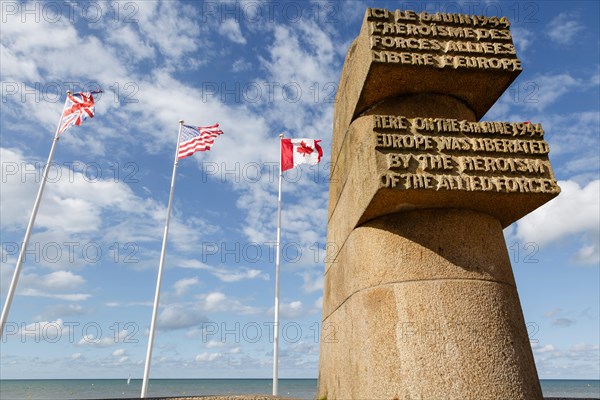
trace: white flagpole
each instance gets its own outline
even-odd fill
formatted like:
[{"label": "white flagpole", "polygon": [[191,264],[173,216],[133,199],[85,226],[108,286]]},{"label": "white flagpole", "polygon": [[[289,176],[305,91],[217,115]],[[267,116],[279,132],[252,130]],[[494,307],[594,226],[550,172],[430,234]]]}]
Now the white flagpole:
[{"label": "white flagpole", "polygon": [[274,322],[274,343],[273,366],[273,395],[278,396],[278,348],[279,326],[279,303],[280,281],[280,250],[281,228],[281,214],[282,192],[282,171],[281,158],[282,154],[281,145],[281,141],[285,135],[281,134],[279,135],[280,141],[280,166],[278,188],[278,206],[276,248],[276,267],[275,290]]},{"label": "white flagpole", "polygon": [[164,231],[163,240],[160,258],[158,275],[150,329],[145,365],[143,379],[141,394],[141,398],[145,398],[147,393],[150,366],[151,362],[156,321],[157,318],[161,284],[165,257],[172,203],[178,160],[179,147],[181,136],[181,132],[184,121],[180,119],[179,124],[179,130],[175,155],[169,199],[165,226]]},{"label": "white flagpole", "polygon": [[63,120],[63,116],[67,103],[68,97],[72,92],[67,90],[67,94],[59,122],[55,133],[50,151],[46,165],[44,169],[42,178],[34,204],[21,249],[18,258],[7,296],[0,319],[0,336],[2,335],[16,288],[20,274],[25,252],[27,248],[31,233],[34,225],[41,199],[45,186],[50,166],[52,160],[56,145],[59,139],[59,131]]}]

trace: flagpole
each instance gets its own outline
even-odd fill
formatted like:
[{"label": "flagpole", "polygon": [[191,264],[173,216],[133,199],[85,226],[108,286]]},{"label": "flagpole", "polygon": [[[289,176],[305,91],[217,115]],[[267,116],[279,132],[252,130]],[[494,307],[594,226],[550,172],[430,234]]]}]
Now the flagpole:
[{"label": "flagpole", "polygon": [[147,393],[149,375],[155,331],[156,322],[158,311],[160,292],[166,249],[172,204],[178,159],[179,147],[182,128],[184,121],[180,119],[179,124],[179,130],[175,155],[168,205],[161,252],[159,266],[154,303],[147,350],[141,394],[141,398],[145,398]]},{"label": "flagpole", "polygon": [[278,349],[279,327],[279,303],[280,281],[280,251],[281,229],[281,215],[282,193],[282,171],[281,156],[282,158],[281,141],[285,135],[281,134],[279,135],[280,141],[280,165],[278,187],[278,203],[277,226],[276,249],[276,266],[275,289],[274,325],[274,341],[273,364],[273,395],[278,396]]},{"label": "flagpole", "polygon": [[59,132],[63,119],[64,113],[68,99],[68,96],[71,95],[71,91],[67,91],[67,95],[56,131],[53,140],[46,165],[45,166],[42,178],[35,201],[23,241],[7,296],[0,319],[0,337],[2,335],[14,295],[24,259],[24,257],[35,221],[46,182],[50,166],[52,160],[56,145],[59,139]]}]

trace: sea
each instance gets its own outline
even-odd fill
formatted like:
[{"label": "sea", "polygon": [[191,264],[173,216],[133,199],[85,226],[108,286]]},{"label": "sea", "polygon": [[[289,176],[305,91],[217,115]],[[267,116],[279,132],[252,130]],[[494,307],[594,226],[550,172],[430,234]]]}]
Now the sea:
[{"label": "sea", "polygon": [[[142,384],[141,379],[131,379],[129,383],[127,379],[69,379],[33,380],[24,379],[20,380],[0,380],[0,399],[5,400],[37,400],[96,399],[139,398]],[[149,381],[148,397],[198,396],[207,395],[240,394],[272,394],[272,381],[268,379],[153,379]],[[600,399],[600,380],[541,380],[544,397],[549,398],[577,398]],[[279,379],[279,395],[299,399],[316,399],[317,379]]]}]

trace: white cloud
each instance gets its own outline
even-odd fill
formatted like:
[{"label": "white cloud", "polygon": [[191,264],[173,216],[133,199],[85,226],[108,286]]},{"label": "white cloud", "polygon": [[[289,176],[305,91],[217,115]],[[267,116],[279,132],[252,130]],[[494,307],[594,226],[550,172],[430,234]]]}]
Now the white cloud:
[{"label": "white cloud", "polygon": [[235,43],[242,44],[246,44],[246,40],[241,31],[239,23],[233,19],[227,19],[219,25],[220,33],[227,37],[230,40]]},{"label": "white cloud", "polygon": [[[318,302],[315,302],[315,307],[306,307],[300,300],[296,300],[288,303],[281,302],[279,312],[280,310],[280,317],[283,319],[291,319],[300,318],[317,312],[321,310],[317,306]],[[274,314],[274,307],[269,310],[269,314]]]},{"label": "white cloud", "polygon": [[126,57],[127,56],[131,57],[132,61],[140,61],[146,59],[151,58],[155,55],[155,51],[153,47],[135,31],[131,25],[127,25],[125,26],[121,26],[107,30],[106,43],[110,43],[122,50],[119,54]]},{"label": "white cloud", "polygon": [[525,107],[529,108],[533,108],[540,111],[557,102],[559,98],[570,92],[587,87],[588,83],[582,79],[575,78],[566,72],[561,74],[552,74],[536,76],[531,81],[533,85],[521,88],[521,99]]},{"label": "white cloud", "polygon": [[19,289],[19,294],[24,296],[35,297],[42,297],[51,298],[69,301],[83,301],[88,299],[93,296],[89,294],[84,294],[80,293],[76,294],[56,294],[44,292],[36,289],[27,288],[23,289]]},{"label": "white cloud", "polygon": [[579,20],[579,16],[577,14],[570,12],[562,12],[552,19],[548,24],[546,28],[547,34],[550,38],[552,40],[560,45],[568,45],[574,43],[575,40],[584,29],[584,27]]},{"label": "white cloud", "polygon": [[[82,163],[75,163],[71,166],[59,165],[51,169],[36,221],[36,230],[30,241],[29,250],[36,251],[36,262],[51,268],[58,268],[68,260],[70,266],[80,266],[101,261],[102,243],[117,243],[122,249],[122,256],[131,255],[130,266],[140,268],[145,266],[137,257],[142,253],[136,250],[143,242],[160,243],[166,212],[166,206],[151,198],[143,198],[136,195],[131,186],[122,180],[116,180],[108,174],[101,178],[87,176]],[[0,193],[0,226],[10,231],[20,231],[26,225],[31,211],[28,199],[33,203],[41,175],[41,165],[29,160],[17,149],[0,148],[0,156],[2,160],[2,189]],[[202,234],[215,232],[218,228],[191,214],[183,215],[174,210],[171,218],[169,242],[179,251],[195,250]],[[246,271],[237,279],[265,277],[252,271]],[[57,279],[64,284],[70,280]],[[228,278],[226,271],[222,271],[224,278]]]},{"label": "white cloud", "polygon": [[80,305],[76,304],[59,304],[55,305],[51,305],[45,308],[42,315],[44,315],[35,319],[49,319],[64,318],[70,316],[76,316],[83,315],[91,310],[89,308],[85,308]]},{"label": "white cloud", "polygon": [[125,355],[126,354],[126,350],[121,348],[121,349],[114,350],[112,353],[112,356],[119,357],[121,357]]},{"label": "white cloud", "polygon": [[2,68],[0,74],[7,90],[11,88],[19,89],[17,83],[22,80],[27,81],[37,81],[41,78],[38,72],[37,64],[33,60],[21,59],[18,55],[15,50],[5,47],[3,43],[0,43],[0,59],[2,59]]},{"label": "white cloud", "polygon": [[323,298],[322,296],[315,300],[314,305],[315,308],[320,310],[321,309],[322,309],[323,302]]},{"label": "white cloud", "polygon": [[[36,227],[71,233],[97,231],[101,224],[101,214],[103,210],[117,210],[135,213],[139,210],[140,199],[135,196],[132,191],[125,183],[108,180],[93,180],[81,173],[69,169],[63,166],[59,166],[51,169],[36,222]],[[3,161],[3,189],[1,195],[2,202],[0,209],[3,216],[2,221],[2,228],[14,225],[24,225],[28,219],[30,212],[29,206],[23,207],[24,200],[30,199],[32,205],[41,175],[25,173],[38,170],[42,167],[27,160],[19,150],[0,148],[0,154]],[[8,165],[12,169],[7,171]]]},{"label": "white cloud", "polygon": [[75,78],[81,76],[81,60],[95,60],[86,64],[86,76],[94,76],[99,81],[112,83],[126,76],[126,69],[120,62],[117,55],[112,48],[106,46],[96,37],[83,35],[78,32],[68,18],[61,18],[56,21],[51,21],[46,18],[42,18],[37,21],[33,18],[22,19],[20,14],[3,16],[3,34],[2,41],[10,56],[10,78],[20,81],[27,81],[27,78],[40,78],[44,76],[44,82],[51,82],[59,77],[70,77]]},{"label": "white cloud", "polygon": [[517,54],[522,56],[522,55],[529,47],[533,42],[535,38],[535,34],[531,31],[527,29],[520,27],[511,27],[511,34],[513,38],[513,41],[516,47]]},{"label": "white cloud", "polygon": [[[572,161],[580,161],[579,165],[571,164],[581,170],[591,169],[597,171],[598,165],[594,160],[593,155],[596,155],[600,147],[600,139],[598,136],[598,127],[600,124],[600,115],[595,111],[585,111],[563,115],[550,115],[544,119],[544,129],[551,135],[549,139],[551,147],[551,156],[556,155],[574,154]],[[568,172],[573,173],[577,169],[572,169]]]},{"label": "white cloud", "polygon": [[58,292],[79,289],[85,284],[86,280],[81,276],[68,271],[60,270],[48,274],[42,275],[23,272],[19,281],[23,288],[27,288],[38,289],[51,292]]},{"label": "white cloud", "polygon": [[600,346],[596,344],[591,344],[583,342],[573,345],[570,349],[571,352],[579,352],[598,351],[600,348]]},{"label": "white cloud", "polygon": [[252,64],[242,58],[240,58],[233,63],[232,67],[232,71],[235,72],[240,72],[249,70],[252,68]]},{"label": "white cloud", "polygon": [[158,317],[158,321],[157,328],[166,331],[192,327],[207,321],[207,318],[198,311],[190,308],[177,305],[169,305],[164,308]]},{"label": "white cloud", "polygon": [[260,278],[264,280],[268,280],[268,275],[259,270],[253,269],[247,269],[240,271],[232,271],[216,270],[212,272],[219,279],[224,282],[238,282],[245,279],[251,279]]},{"label": "white cloud", "polygon": [[549,344],[542,347],[537,347],[533,348],[534,353],[540,354],[547,353],[552,353],[556,351],[556,348],[551,344]]},{"label": "white cloud", "polygon": [[206,344],[206,348],[216,348],[225,347],[226,343],[222,342],[223,341],[209,340]]},{"label": "white cloud", "polygon": [[559,181],[562,191],[559,196],[523,218],[517,222],[516,236],[527,242],[536,242],[540,247],[570,236],[581,237],[583,244],[577,256],[580,262],[588,264],[597,264],[600,257],[598,239],[600,235],[600,180],[595,180],[582,187],[574,181]]},{"label": "white cloud", "polygon": [[567,327],[571,326],[574,322],[573,320],[566,318],[558,318],[551,323],[556,326]]},{"label": "white cloud", "polygon": [[221,308],[223,303],[227,300],[226,295],[220,292],[214,292],[207,295],[206,295],[204,299],[205,301],[205,308],[210,311],[215,311]]},{"label": "white cloud", "polygon": [[51,342],[60,340],[63,337],[70,337],[71,333],[74,328],[71,324],[65,325],[63,320],[61,318],[51,321],[38,321],[28,324],[23,328],[22,322],[18,331],[26,335],[33,333],[36,335],[36,341],[46,341]]},{"label": "white cloud", "polygon": [[552,310],[544,313],[544,317],[552,317],[556,316],[562,312],[562,309],[558,308],[556,308]]},{"label": "white cloud", "polygon": [[[234,268],[222,268],[214,267],[193,259],[183,259],[176,262],[179,267],[184,268],[196,269],[208,271],[212,275],[219,279],[220,281],[228,283],[238,282],[247,279],[256,279],[269,280],[269,274],[268,274],[256,269],[251,269],[244,267]],[[208,251],[211,249],[207,247],[204,251]]]},{"label": "white cloud", "polygon": [[316,271],[306,271],[302,273],[303,283],[303,288],[306,293],[311,293],[316,291],[323,290],[324,284],[324,276],[322,270]]},{"label": "white cloud", "polygon": [[80,346],[84,346],[100,348],[104,348],[120,344],[124,342],[128,338],[131,336],[131,332],[124,330],[119,331],[116,335],[108,335],[102,336],[102,330],[100,326],[96,329],[87,329],[86,332],[90,331],[95,333],[85,335],[76,343]]},{"label": "white cloud", "polygon": [[302,316],[305,312],[303,305],[301,301],[293,301],[289,303],[282,303],[280,307],[280,313],[281,317],[285,319],[296,318]]},{"label": "white cloud", "polygon": [[160,53],[172,59],[180,58],[183,55],[197,50],[201,42],[199,40],[200,26],[197,22],[197,13],[195,8],[188,5],[182,5],[174,6],[170,1],[154,1],[150,2],[138,2],[134,3],[138,9],[134,18],[138,20],[136,25],[139,26],[140,35],[148,40],[159,49]]},{"label": "white cloud", "polygon": [[[22,272],[19,281],[17,292],[20,295],[32,297],[39,297],[52,298],[75,302],[88,300],[92,296],[87,293],[65,293],[72,291],[81,290],[86,281],[82,276],[73,273],[69,271],[60,270],[45,275],[41,275],[33,273]],[[73,310],[77,311],[77,307]]]},{"label": "white cloud", "polygon": [[180,296],[186,293],[190,287],[194,286],[199,284],[199,281],[197,277],[192,277],[194,278],[187,278],[179,280],[173,284],[173,287],[177,296]]},{"label": "white cloud", "polygon": [[195,359],[198,362],[210,362],[218,359],[222,357],[222,353],[211,353],[205,352],[196,356]]},{"label": "white cloud", "polygon": [[76,289],[83,285],[86,282],[84,278],[69,271],[56,271],[46,275],[42,279],[42,283],[46,288],[60,291],[61,290],[71,290]]},{"label": "white cloud", "polygon": [[255,307],[243,304],[238,300],[230,298],[223,293],[215,291],[207,294],[199,295],[200,302],[199,305],[203,311],[212,313],[219,312],[231,312],[241,314],[257,314],[261,310]]}]

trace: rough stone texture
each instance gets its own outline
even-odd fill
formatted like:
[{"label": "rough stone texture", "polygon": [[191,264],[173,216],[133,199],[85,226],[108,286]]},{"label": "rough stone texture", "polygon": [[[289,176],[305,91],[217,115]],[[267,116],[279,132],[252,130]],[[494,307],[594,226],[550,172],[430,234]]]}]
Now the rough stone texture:
[{"label": "rough stone texture", "polygon": [[[457,99],[446,95],[432,94],[417,94],[403,96],[391,99],[385,102],[378,103],[363,113],[363,116],[370,115],[400,115],[408,118],[419,117],[429,117],[452,118],[471,121],[476,121],[475,115],[471,109],[467,107],[465,103]],[[354,130],[351,124],[348,129],[334,130],[337,134],[333,135],[331,154],[340,157],[347,155],[347,151],[356,151],[356,139],[349,133],[369,135],[363,131],[364,127],[355,127]],[[332,159],[332,181],[336,183],[340,183],[339,179],[334,180],[333,174],[338,172],[336,166],[346,166],[347,162],[343,159]],[[342,150],[343,145],[352,146]],[[370,119],[364,119],[366,122]]]},{"label": "rough stone texture", "polygon": [[[377,217],[401,211],[419,208],[460,208],[483,212],[493,216],[505,227],[552,199],[558,193],[534,193],[470,192],[458,190],[446,191],[439,191],[431,189],[421,189],[403,190],[381,187],[378,177],[386,172],[388,168],[386,154],[376,150],[376,138],[373,128],[374,120],[372,116],[366,115],[355,120],[339,139],[334,138],[332,153],[332,167],[329,200],[329,233],[328,242],[339,244],[334,249],[339,249],[352,230],[363,223]],[[447,115],[454,113],[459,117],[468,117],[469,112],[465,109],[461,102],[448,96],[418,96],[415,102],[415,110],[425,113],[424,118],[437,114]],[[404,116],[413,117],[415,112],[407,112],[405,105],[412,99],[410,97],[392,101],[384,108],[390,112],[396,110]],[[429,107],[420,107],[423,101],[430,101]],[[553,172],[549,170],[547,176],[555,181]],[[334,259],[336,254],[330,254],[328,259]],[[337,147],[339,152],[335,153]]]},{"label": "rough stone texture", "polygon": [[322,337],[318,395],[330,399],[374,399],[378,398],[445,399],[534,399],[542,397],[500,223],[488,215],[467,210],[447,209],[430,209],[400,213],[376,219],[355,229],[341,250],[337,261],[330,264],[325,280],[323,326],[328,328],[328,335]]},{"label": "rough stone texture", "polygon": [[[434,39],[421,37],[415,26],[431,26],[413,15],[378,11],[375,18],[368,9],[359,35],[349,49],[336,95],[328,228],[328,254],[325,273],[318,397],[333,399],[542,399],[542,395],[502,231],[503,228],[556,196],[559,190],[545,152],[515,150],[504,154],[501,150],[468,148],[412,150],[402,146],[390,148],[378,142],[383,127],[374,126],[380,115],[477,121],[518,75],[520,68],[466,68],[446,65],[446,59],[465,60],[464,53],[444,50],[434,54],[425,49],[414,50],[416,60],[428,54],[436,60],[435,66],[383,60],[373,33],[379,28],[372,21],[386,21],[394,32],[386,34],[389,45],[403,47],[408,39],[430,46]],[[455,166],[467,157],[538,161],[545,166],[542,171],[500,170],[482,173],[497,181],[523,178],[530,181],[540,178],[551,184],[547,191],[522,188],[516,191],[465,189],[434,187],[387,186],[382,179],[394,174],[421,177],[437,173],[416,162],[415,154],[439,157],[451,156]],[[411,163],[401,167],[390,164],[390,155],[411,155]],[[519,65],[515,54],[482,54],[481,59],[493,57]],[[452,167],[448,174],[466,180],[478,173]],[[522,139],[546,147],[540,125],[539,133]],[[460,46],[491,46],[476,40],[459,37]],[[438,135],[403,129],[402,134],[414,138]],[[512,41],[505,28],[504,36],[498,48],[512,48]],[[411,58],[410,50],[394,48],[391,56]],[[413,33],[399,33],[404,22],[412,24]],[[447,134],[471,140],[467,132],[453,132]],[[492,141],[500,133],[485,132],[481,135]],[[463,22],[449,22],[453,30]]]},{"label": "rough stone texture", "polygon": [[482,280],[502,283],[516,287],[508,255],[504,242],[502,230],[498,220],[486,214],[466,210],[452,209],[427,209],[394,214],[373,220],[353,230],[344,244],[337,258],[326,265],[323,310],[324,320],[345,301],[357,292],[382,284],[440,279],[445,280]]},{"label": "rough stone texture", "polygon": [[[375,60],[372,55],[370,40],[373,34],[370,30],[368,12],[364,18],[360,33],[350,46],[341,75],[336,97],[334,121],[334,131],[347,127],[351,121],[367,109],[379,102],[387,99],[404,95],[426,93],[441,93],[450,94],[464,102],[473,110],[477,119],[481,118],[520,73],[521,69],[513,71],[482,69],[456,69],[450,66],[439,68],[431,66],[398,64],[393,65]],[[516,55],[511,57],[505,54],[505,57],[516,59]]]}]

